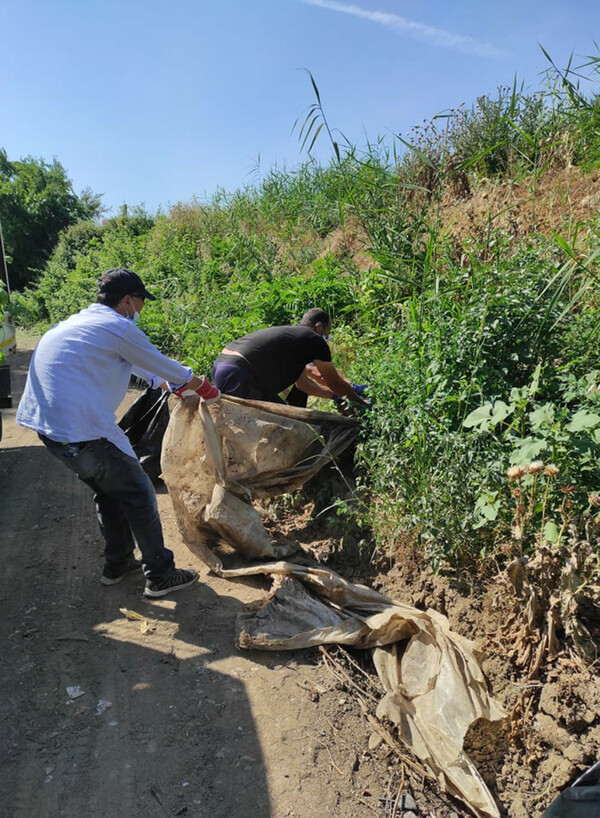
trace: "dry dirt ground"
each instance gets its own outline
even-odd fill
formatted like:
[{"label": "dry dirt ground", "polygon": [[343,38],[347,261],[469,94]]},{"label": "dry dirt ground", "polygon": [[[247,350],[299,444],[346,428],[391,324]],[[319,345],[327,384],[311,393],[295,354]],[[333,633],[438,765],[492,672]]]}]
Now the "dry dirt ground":
[{"label": "dry dirt ground", "polygon": [[[155,602],[142,598],[143,578],[134,576],[111,588],[100,585],[101,543],[90,491],[45,451],[35,434],[14,424],[14,410],[4,412],[4,435],[0,447],[0,528],[5,566],[1,574],[3,669],[0,684],[0,739],[0,815],[4,818],[146,818],[169,815],[241,818],[383,815],[384,799],[397,793],[382,788],[368,759],[369,730],[363,717],[322,662],[318,651],[287,653],[239,652],[234,645],[234,619],[245,604],[265,596],[267,586],[258,581],[229,582],[210,575],[181,542],[166,490],[157,490],[167,544],[175,551],[178,566],[198,568],[202,582],[185,592]],[[32,342],[19,336],[19,351],[11,360],[15,406],[23,388]],[[394,781],[393,763],[382,752],[382,762],[388,781]],[[121,608],[140,614],[144,620],[128,620]]]},{"label": "dry dirt ground", "polygon": [[[589,236],[597,234],[597,221],[600,208],[600,172],[597,168],[589,173],[572,166],[560,168],[553,166],[533,182],[529,176],[520,180],[492,181],[486,178],[481,179],[473,189],[457,193],[450,184],[445,191],[440,202],[439,215],[444,235],[454,243],[456,260],[468,265],[471,255],[479,255],[483,258],[493,257],[493,244],[489,247],[490,231],[501,230],[505,238],[504,250],[532,234],[556,232],[580,252],[587,253]],[[350,256],[360,270],[379,266],[365,249],[371,243],[357,224],[350,219],[346,228],[333,231],[323,242],[322,256],[331,253]]]},{"label": "dry dirt ground", "polygon": [[[242,652],[235,648],[235,618],[245,605],[266,596],[269,586],[262,580],[225,581],[210,574],[182,543],[166,489],[157,489],[167,544],[175,551],[177,565],[199,569],[201,583],[169,599],[144,600],[141,575],[107,588],[99,583],[102,547],[89,490],[47,453],[34,434],[14,424],[14,410],[4,412],[4,436],[0,446],[0,532],[5,565],[1,574],[3,670],[0,679],[0,815],[4,818],[147,818],[178,815],[211,818],[400,818],[411,807],[418,818],[460,818],[471,814],[411,771],[410,759],[394,752],[369,719],[378,688],[370,674],[369,657],[337,651]],[[561,658],[531,692],[510,666],[498,634],[506,616],[506,602],[493,594],[470,596],[420,569],[413,572],[394,567],[366,579],[384,592],[422,608],[430,606],[447,614],[456,629],[474,639],[489,657],[483,663],[494,693],[508,708],[529,707],[534,717],[499,724],[492,730],[474,729],[467,746],[496,798],[504,817],[538,816],[563,786],[597,757],[600,738],[600,696],[596,677]],[[330,528],[327,540],[308,524],[309,512],[299,508],[277,524],[323,553],[336,544]],[[23,387],[33,340],[19,335],[19,352],[11,359],[15,406]],[[344,572],[334,549],[330,567]],[[142,616],[129,620],[122,609]]]}]

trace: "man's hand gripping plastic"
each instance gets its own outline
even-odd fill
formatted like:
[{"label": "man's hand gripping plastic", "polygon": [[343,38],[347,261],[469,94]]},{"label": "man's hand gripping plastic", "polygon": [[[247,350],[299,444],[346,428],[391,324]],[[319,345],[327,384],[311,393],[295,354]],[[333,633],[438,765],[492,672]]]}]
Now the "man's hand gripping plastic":
[{"label": "man's hand gripping plastic", "polygon": [[207,403],[211,403],[220,399],[221,395],[220,391],[206,378],[202,376],[201,383],[195,390],[190,388],[187,384],[172,392],[181,399],[185,399],[194,396],[198,396]]}]

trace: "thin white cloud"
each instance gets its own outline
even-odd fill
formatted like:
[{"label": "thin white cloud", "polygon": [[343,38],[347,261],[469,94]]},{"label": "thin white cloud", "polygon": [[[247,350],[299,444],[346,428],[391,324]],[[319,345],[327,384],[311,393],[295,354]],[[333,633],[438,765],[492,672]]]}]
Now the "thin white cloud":
[{"label": "thin white cloud", "polygon": [[486,58],[504,59],[510,56],[508,52],[487,43],[482,42],[468,36],[456,34],[418,22],[411,21],[399,15],[378,11],[370,11],[353,4],[348,4],[331,0],[299,0],[303,3],[347,14],[379,24],[391,29],[405,34],[414,39],[424,41],[435,46],[439,46]]}]

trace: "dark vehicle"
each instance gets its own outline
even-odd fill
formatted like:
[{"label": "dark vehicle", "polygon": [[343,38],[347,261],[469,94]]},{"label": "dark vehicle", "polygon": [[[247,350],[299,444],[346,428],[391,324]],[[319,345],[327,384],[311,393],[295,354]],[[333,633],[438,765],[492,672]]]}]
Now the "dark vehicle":
[{"label": "dark vehicle", "polygon": [[[6,358],[0,353],[0,410],[4,409],[12,407],[11,382],[10,375],[10,367]],[[2,413],[0,412],[0,441],[2,438]]]},{"label": "dark vehicle", "polygon": [[2,414],[1,409],[12,408],[11,380],[10,367],[8,356],[16,348],[14,327],[11,317],[6,313],[2,319],[2,314],[0,311],[0,441],[2,438]]},{"label": "dark vehicle", "polygon": [[543,814],[540,818],[600,818],[600,760],[590,767],[567,789],[557,798]]}]

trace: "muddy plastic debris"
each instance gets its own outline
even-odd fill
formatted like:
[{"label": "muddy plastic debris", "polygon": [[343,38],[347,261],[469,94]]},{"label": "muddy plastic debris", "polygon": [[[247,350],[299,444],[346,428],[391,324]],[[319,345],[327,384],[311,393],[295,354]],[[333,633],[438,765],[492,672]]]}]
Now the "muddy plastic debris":
[{"label": "muddy plastic debris", "polygon": [[161,462],[163,479],[168,487],[183,540],[189,548],[210,565],[210,551],[205,544],[208,535],[220,537],[248,559],[268,558],[277,559],[285,558],[299,548],[295,543],[273,544],[253,504],[252,499],[268,498],[297,489],[345,450],[356,437],[357,421],[336,415],[283,405],[225,397],[209,407],[201,401],[197,411],[179,403],[173,407],[170,422],[164,438]]},{"label": "muddy plastic debris", "polygon": [[84,692],[79,685],[75,685],[71,686],[66,686],[66,690],[70,700],[76,699],[84,695]]},{"label": "muddy plastic debris", "polygon": [[274,580],[269,599],[238,615],[237,643],[240,648],[277,650],[302,648],[334,643],[372,650],[374,664],[385,692],[377,708],[377,717],[393,721],[403,742],[418,756],[442,788],[464,801],[478,817],[498,818],[500,812],[479,773],[463,751],[463,740],[471,724],[479,719],[500,720],[506,715],[490,695],[472,642],[451,631],[446,617],[430,609],[425,612],[386,597],[365,586],[352,584],[328,569],[280,561],[226,570],[218,556],[206,544],[207,536],[218,535],[248,560],[275,559],[290,555],[290,546],[273,544],[251,500],[267,498],[299,487],[345,449],[355,438],[356,424],[352,419],[288,406],[225,398],[207,407],[202,401],[196,410],[181,404],[174,406],[163,444],[162,470],[184,543],[218,575],[227,578],[266,574]]},{"label": "muddy plastic debris", "polygon": [[112,707],[112,702],[106,698],[102,698],[96,703],[95,714],[98,716],[102,715],[106,710]]},{"label": "muddy plastic debris", "polygon": [[140,622],[140,632],[143,634],[153,631],[156,627],[156,623],[144,616],[132,610],[125,608],[120,608],[119,611],[121,613],[129,620]]},{"label": "muddy plastic debris", "polygon": [[237,646],[249,649],[296,649],[331,643],[372,650],[373,661],[385,693],[377,708],[377,718],[386,718],[395,724],[400,737],[432,772],[441,787],[467,804],[476,815],[498,818],[499,811],[487,787],[473,764],[463,750],[463,742],[470,725],[479,719],[494,721],[506,717],[503,709],[490,697],[473,643],[451,630],[446,617],[431,609],[422,611],[384,596],[365,586],[352,584],[333,572],[322,568],[281,562],[215,572],[225,578],[267,574],[274,580],[271,594],[260,607],[256,605],[237,616]]}]

